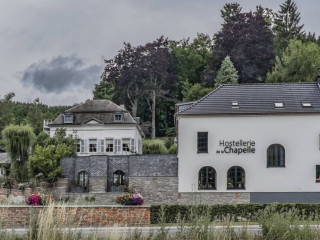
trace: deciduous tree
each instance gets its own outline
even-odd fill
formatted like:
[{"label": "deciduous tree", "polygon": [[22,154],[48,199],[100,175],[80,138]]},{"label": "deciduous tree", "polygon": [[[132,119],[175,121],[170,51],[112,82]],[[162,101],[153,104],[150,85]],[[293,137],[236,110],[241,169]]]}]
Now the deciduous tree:
[{"label": "deciduous tree", "polygon": [[240,13],[238,9],[231,14],[227,14],[228,17],[224,17],[225,21],[222,25],[222,28],[214,37],[215,42],[213,50],[212,68],[216,74],[221,65],[221,63],[225,57],[229,55],[233,63],[239,74],[239,83],[253,82],[257,82],[262,79],[264,79],[266,74],[272,67],[272,60],[274,59],[273,46],[273,35],[269,25],[262,14],[249,12],[250,13]]},{"label": "deciduous tree", "polygon": [[35,135],[32,128],[29,126],[23,126],[11,125],[6,127],[2,132],[3,137],[6,144],[6,149],[10,156],[11,162],[11,173],[10,173],[12,177],[18,180],[26,180],[28,177],[27,165],[29,154],[33,145],[35,139]]},{"label": "deciduous tree", "polygon": [[267,82],[311,82],[316,80],[318,71],[318,68],[320,64],[320,47],[315,43],[307,42],[309,43],[304,43],[299,40],[291,40],[287,48],[284,52],[281,60],[277,57],[275,66],[272,72],[267,75]]}]

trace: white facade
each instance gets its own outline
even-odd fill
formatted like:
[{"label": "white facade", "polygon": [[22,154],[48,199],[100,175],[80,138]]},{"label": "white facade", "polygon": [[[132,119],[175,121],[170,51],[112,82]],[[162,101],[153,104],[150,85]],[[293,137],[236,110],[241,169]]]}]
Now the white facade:
[{"label": "white facade", "polygon": [[[179,192],[320,192],[320,183],[316,183],[316,165],[320,165],[319,135],[320,133],[320,114],[315,113],[311,114],[294,114],[244,115],[181,115],[177,117],[178,127]],[[267,148],[273,144],[281,144],[285,150],[285,167],[267,167]],[[216,189],[208,190],[199,190],[198,185],[199,170],[206,166],[213,167],[216,172]],[[245,172],[245,189],[227,189],[227,171],[234,166],[239,166],[243,168]],[[221,153],[225,148],[219,144],[223,142],[236,141],[251,141],[252,148],[249,153]],[[197,132],[208,132],[208,153],[197,153]]]},{"label": "white facade", "polygon": [[72,135],[79,140],[77,146],[77,154],[82,156],[85,155],[119,155],[142,154],[142,137],[143,133],[138,123],[138,118],[134,119],[127,110],[108,100],[91,100],[67,110],[61,114],[52,122],[44,121],[44,126],[48,125],[50,137],[53,137],[58,128],[65,128],[67,135]]},{"label": "white facade", "polygon": [[[91,122],[84,125],[78,126],[64,126],[67,135],[72,135],[76,137],[80,140],[77,153],[79,156],[99,154],[104,155],[125,154],[142,153],[142,138],[140,133],[136,125],[128,124],[111,124],[107,125],[96,123],[96,124]],[[53,137],[57,128],[58,127],[50,127],[50,137]],[[96,139],[96,147],[90,149],[90,141],[93,145]],[[129,151],[125,151],[127,150],[125,144],[128,140],[129,147]],[[107,146],[112,142],[113,146]]]}]

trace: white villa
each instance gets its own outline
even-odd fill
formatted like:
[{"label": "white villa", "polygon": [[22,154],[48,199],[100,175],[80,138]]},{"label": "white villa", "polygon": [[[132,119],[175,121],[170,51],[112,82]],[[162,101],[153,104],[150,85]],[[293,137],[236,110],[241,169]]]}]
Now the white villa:
[{"label": "white villa", "polygon": [[140,119],[134,119],[128,111],[123,107],[119,106],[108,100],[91,100],[67,110],[61,114],[52,122],[48,122],[47,128],[51,137],[53,137],[57,128],[65,128],[67,135],[71,134],[78,137],[79,141],[77,148],[77,153],[79,156],[94,155],[119,155],[142,154],[142,146],[143,132],[138,123]]}]

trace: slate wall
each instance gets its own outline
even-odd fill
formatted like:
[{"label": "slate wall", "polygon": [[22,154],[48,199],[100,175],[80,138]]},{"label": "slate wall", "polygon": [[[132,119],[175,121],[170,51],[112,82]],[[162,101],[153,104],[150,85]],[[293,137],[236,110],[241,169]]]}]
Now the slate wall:
[{"label": "slate wall", "polygon": [[110,191],[110,188],[113,183],[113,173],[117,170],[122,170],[125,174],[125,181],[128,186],[131,177],[177,177],[178,173],[178,161],[176,155],[168,154],[152,154],[148,155],[137,155],[115,156],[109,156],[105,155],[95,156],[67,157],[61,159],[61,167],[63,176],[69,179],[69,182],[76,182],[78,173],[82,171],[86,171],[89,173],[90,189],[96,192],[101,192],[106,190]]}]

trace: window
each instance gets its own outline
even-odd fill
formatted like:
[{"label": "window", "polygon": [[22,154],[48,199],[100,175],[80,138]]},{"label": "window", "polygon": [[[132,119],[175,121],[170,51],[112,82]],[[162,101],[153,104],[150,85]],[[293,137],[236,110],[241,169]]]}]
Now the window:
[{"label": "window", "polygon": [[204,167],[200,169],[198,178],[199,184],[198,188],[200,189],[198,190],[205,190],[216,189],[216,180],[215,182],[216,176],[216,172],[214,168],[210,167]]},{"label": "window", "polygon": [[312,104],[309,102],[302,102],[303,109],[304,108],[308,108],[312,107]]},{"label": "window", "polygon": [[208,153],[208,132],[198,132],[197,141],[198,141],[197,144],[197,152],[200,153]]},{"label": "window", "polygon": [[239,105],[238,101],[232,101],[232,108],[238,108],[239,106]]},{"label": "window", "polygon": [[95,139],[89,139],[89,152],[97,152],[97,140]]},{"label": "window", "polygon": [[242,168],[238,166],[234,166],[229,169],[227,173],[227,189],[245,189],[245,172]]},{"label": "window", "polygon": [[114,150],[114,148],[113,139],[107,139],[105,140],[106,142],[106,152],[112,153]]},{"label": "window", "polygon": [[279,144],[273,144],[269,146],[267,150],[267,167],[285,167],[285,150],[283,146]]},{"label": "window", "polygon": [[125,177],[125,175],[123,171],[119,170],[118,170],[114,172],[113,175],[113,185],[119,186],[120,185],[124,185],[125,183],[124,175]]},{"label": "window", "polygon": [[316,165],[316,181],[317,183],[320,182],[320,165]]},{"label": "window", "polygon": [[77,152],[81,152],[81,141],[79,140],[77,140],[76,149]]},{"label": "window", "polygon": [[69,114],[65,114],[64,117],[64,123],[73,123],[73,115]]},{"label": "window", "polygon": [[129,153],[130,149],[130,139],[125,138],[125,139],[122,140],[122,151],[128,151]]},{"label": "window", "polygon": [[123,114],[119,113],[120,114],[114,114],[114,122],[117,123],[122,123],[123,121]]},{"label": "window", "polygon": [[84,171],[82,171],[78,174],[78,178],[77,182],[78,186],[80,186],[84,188],[84,191],[88,192],[89,190],[89,176],[88,172]]},{"label": "window", "polygon": [[283,102],[274,102],[275,109],[276,108],[284,108],[284,106]]}]

